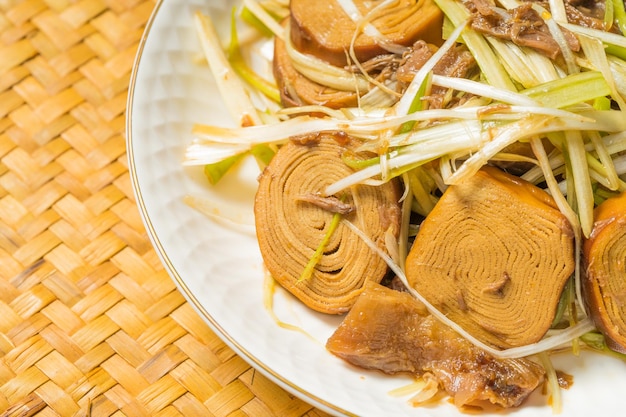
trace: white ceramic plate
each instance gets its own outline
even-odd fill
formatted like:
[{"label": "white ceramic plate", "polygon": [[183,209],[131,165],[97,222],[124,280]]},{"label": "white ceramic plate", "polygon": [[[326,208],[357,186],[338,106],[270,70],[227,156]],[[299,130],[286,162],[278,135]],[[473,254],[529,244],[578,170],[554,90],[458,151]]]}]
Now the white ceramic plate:
[{"label": "white ceramic plate", "polygon": [[[262,303],[264,272],[253,229],[244,227],[233,227],[215,222],[186,205],[182,200],[189,195],[210,199],[215,207],[235,215],[244,223],[251,221],[256,174],[253,166],[247,165],[240,176],[230,176],[214,189],[209,188],[198,169],[183,169],[181,163],[185,147],[191,140],[190,130],[194,122],[228,124],[229,117],[218,95],[208,68],[195,64],[193,59],[201,50],[193,28],[192,17],[196,9],[210,14],[224,31],[233,1],[167,0],[158,4],[140,47],[131,81],[128,108],[127,140],[130,169],[138,204],[150,237],[167,270],[182,293],[206,321],[229,345],[252,365],[290,392],[332,414],[366,416],[447,416],[462,415],[447,402],[426,408],[413,408],[402,398],[391,397],[388,392],[407,383],[408,379],[359,370],[346,364],[325,351],[324,344],[341,319],[311,312],[280,291],[276,297],[276,312],[282,320],[299,326],[313,337],[277,326]],[[558,368],[575,376],[574,386],[564,394],[564,416],[617,415],[623,411],[621,394],[626,391],[626,365],[620,361],[596,355],[575,358],[569,355],[555,359]],[[521,408],[507,412],[519,416],[552,416],[546,397],[537,392]]]}]

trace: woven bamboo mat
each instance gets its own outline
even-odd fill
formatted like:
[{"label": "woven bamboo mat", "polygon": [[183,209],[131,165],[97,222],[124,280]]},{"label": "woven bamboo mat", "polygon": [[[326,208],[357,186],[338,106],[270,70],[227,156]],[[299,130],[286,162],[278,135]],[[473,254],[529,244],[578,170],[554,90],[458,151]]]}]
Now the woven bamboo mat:
[{"label": "woven bamboo mat", "polygon": [[208,328],[176,289],[149,242],[134,201],[126,159],[124,131],[127,89],[135,53],[146,23],[154,7],[154,1],[132,0],[0,0],[0,413],[4,416],[322,416],[326,415],[290,395],[250,368]]}]

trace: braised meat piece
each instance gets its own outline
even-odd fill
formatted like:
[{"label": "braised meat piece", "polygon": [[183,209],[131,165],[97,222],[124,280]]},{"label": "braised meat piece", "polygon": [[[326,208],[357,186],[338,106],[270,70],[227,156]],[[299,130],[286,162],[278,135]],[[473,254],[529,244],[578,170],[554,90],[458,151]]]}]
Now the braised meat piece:
[{"label": "braised meat piece", "polygon": [[457,407],[491,404],[503,407],[515,407],[520,405],[543,380],[544,370],[540,365],[528,359],[498,359],[473,345],[427,312],[424,306],[408,293],[394,290],[375,283],[367,283],[364,290],[339,327],[327,342],[326,347],[331,353],[359,367],[379,370],[388,374],[409,373],[434,377],[442,389],[452,396]]},{"label": "braised meat piece", "polygon": [[[463,46],[459,45],[449,50],[433,68],[433,73],[445,76],[461,78],[471,78],[478,68],[475,60],[470,52]],[[402,61],[396,73],[397,80],[405,86],[412,81],[416,73],[431,57],[437,51],[437,47],[421,40],[416,42],[404,56]],[[446,93],[447,89],[442,87],[434,86],[427,98],[429,104],[429,108],[437,108],[452,107],[459,102],[447,102]]]},{"label": "braised meat piece", "polygon": [[[559,45],[552,36],[546,23],[532,7],[531,2],[524,3],[520,6],[508,11],[497,7],[487,0],[469,0],[464,3],[472,14],[471,27],[475,30],[499,38],[509,40],[518,45],[532,48],[544,54],[552,59],[555,59],[562,54]],[[581,47],[576,38],[568,31],[563,32],[570,49],[577,52]]]}]

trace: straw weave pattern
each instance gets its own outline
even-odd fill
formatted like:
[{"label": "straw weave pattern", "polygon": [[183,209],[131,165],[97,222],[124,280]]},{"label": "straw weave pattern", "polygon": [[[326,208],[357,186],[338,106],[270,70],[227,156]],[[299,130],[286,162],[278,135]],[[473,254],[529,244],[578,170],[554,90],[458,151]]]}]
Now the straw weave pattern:
[{"label": "straw weave pattern", "polygon": [[210,330],[183,298],[163,268],[145,233],[134,199],[126,158],[124,131],[128,85],[136,50],[155,3],[141,0],[0,0],[0,415],[5,416],[314,416],[327,415],[290,395],[251,368]]}]

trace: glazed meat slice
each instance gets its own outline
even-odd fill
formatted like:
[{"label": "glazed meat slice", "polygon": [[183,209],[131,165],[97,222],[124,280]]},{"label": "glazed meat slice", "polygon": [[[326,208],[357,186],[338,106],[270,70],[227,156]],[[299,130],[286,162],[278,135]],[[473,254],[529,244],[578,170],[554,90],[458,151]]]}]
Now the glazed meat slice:
[{"label": "glazed meat slice", "polygon": [[368,283],[355,304],[336,331],[329,339],[326,346],[331,353],[359,367],[378,370],[391,374],[408,372],[417,375],[432,374],[438,382],[440,387],[453,397],[456,406],[478,406],[490,403],[506,408],[519,406],[543,380],[544,370],[540,365],[528,359],[498,359],[476,347],[428,313],[424,306],[408,293],[390,289],[379,284]]}]

